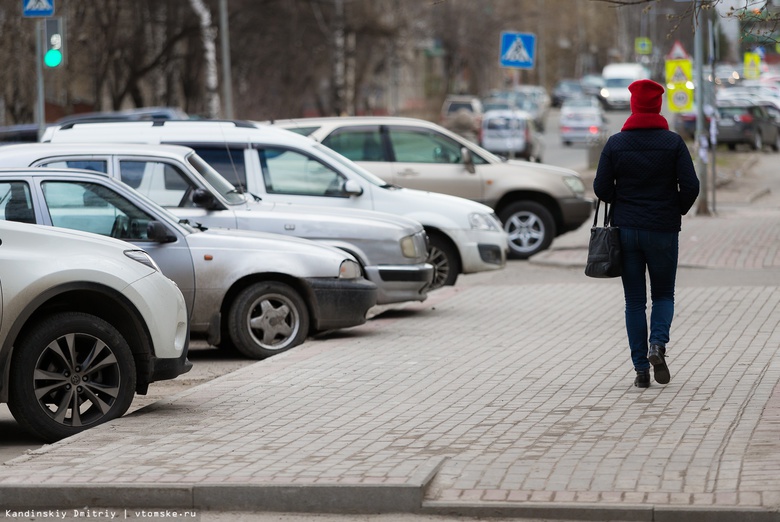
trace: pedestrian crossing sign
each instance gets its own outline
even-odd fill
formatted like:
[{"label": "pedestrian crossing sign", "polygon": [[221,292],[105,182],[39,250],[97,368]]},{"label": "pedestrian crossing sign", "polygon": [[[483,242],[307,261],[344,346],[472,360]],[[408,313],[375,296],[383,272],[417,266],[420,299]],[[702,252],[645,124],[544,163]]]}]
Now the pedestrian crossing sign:
[{"label": "pedestrian crossing sign", "polygon": [[648,55],[652,53],[652,43],[650,39],[646,37],[639,37],[635,39],[635,50],[636,54],[643,55]]},{"label": "pedestrian crossing sign", "polygon": [[667,105],[672,112],[689,112],[693,110],[694,95],[693,86],[693,74],[692,61],[688,59],[671,59],[666,61],[665,70],[666,68]]},{"label": "pedestrian crossing sign", "polygon": [[746,52],[744,54],[743,75],[745,79],[759,79],[761,72],[761,57],[759,53],[755,52]]},{"label": "pedestrian crossing sign", "polygon": [[534,67],[536,44],[536,35],[529,33],[501,32],[500,55],[500,66],[523,69],[530,69]]}]

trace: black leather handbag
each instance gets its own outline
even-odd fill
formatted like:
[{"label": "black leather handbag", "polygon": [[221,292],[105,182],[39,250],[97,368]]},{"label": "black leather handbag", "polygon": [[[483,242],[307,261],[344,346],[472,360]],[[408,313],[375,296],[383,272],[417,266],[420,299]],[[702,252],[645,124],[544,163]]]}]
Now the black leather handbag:
[{"label": "black leather handbag", "polygon": [[600,202],[598,199],[594,215],[593,225],[591,229],[588,250],[588,256],[585,271],[586,276],[597,278],[608,278],[619,277],[622,272],[622,266],[620,232],[618,227],[612,226],[612,212],[614,207],[604,202],[604,217],[603,228],[597,225]]}]

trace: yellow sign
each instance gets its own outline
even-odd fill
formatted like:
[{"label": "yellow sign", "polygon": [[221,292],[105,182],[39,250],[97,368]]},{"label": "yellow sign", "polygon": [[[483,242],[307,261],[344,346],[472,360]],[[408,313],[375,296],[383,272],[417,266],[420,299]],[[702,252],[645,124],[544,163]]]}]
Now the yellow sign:
[{"label": "yellow sign", "polygon": [[746,52],[744,54],[743,77],[746,79],[757,79],[760,77],[761,69],[761,58],[758,53]]},{"label": "yellow sign", "polygon": [[694,93],[692,80],[693,76],[692,61],[688,59],[676,59],[674,60],[666,60],[665,71],[666,69],[666,80],[667,102],[669,109],[673,112],[689,112],[693,110]]},{"label": "yellow sign", "polygon": [[644,55],[648,55],[652,53],[652,43],[650,39],[646,37],[639,37],[635,39],[635,50],[636,54]]}]

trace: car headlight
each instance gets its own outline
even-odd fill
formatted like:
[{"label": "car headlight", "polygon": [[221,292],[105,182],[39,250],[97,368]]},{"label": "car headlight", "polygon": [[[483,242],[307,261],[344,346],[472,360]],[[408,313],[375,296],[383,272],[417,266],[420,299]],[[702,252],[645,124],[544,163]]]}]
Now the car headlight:
[{"label": "car headlight", "polygon": [[362,274],[360,266],[357,262],[352,260],[347,259],[341,262],[338,278],[343,279],[355,279],[361,277]]},{"label": "car headlight", "polygon": [[401,239],[401,247],[403,255],[408,258],[416,258],[420,256],[416,244],[414,236],[407,236]]},{"label": "car headlight", "polygon": [[490,214],[478,213],[471,213],[469,216],[469,222],[472,229],[481,230],[493,230],[498,231],[502,228],[496,217]]},{"label": "car headlight", "polygon": [[126,256],[154,270],[159,272],[161,271],[155,261],[151,257],[148,253],[142,250],[125,250],[124,253]]},{"label": "car headlight", "polygon": [[565,183],[575,194],[580,195],[584,194],[585,190],[584,184],[580,178],[575,176],[566,176],[562,179]]},{"label": "car headlight", "polygon": [[604,88],[602,88],[600,92],[600,95],[605,98],[609,97],[609,93],[608,89]]}]

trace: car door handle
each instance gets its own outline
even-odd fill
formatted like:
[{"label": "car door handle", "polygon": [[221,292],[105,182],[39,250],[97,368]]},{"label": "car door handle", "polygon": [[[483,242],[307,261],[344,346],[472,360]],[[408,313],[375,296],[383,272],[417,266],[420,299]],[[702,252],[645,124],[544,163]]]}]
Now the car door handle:
[{"label": "car door handle", "polygon": [[419,174],[418,171],[414,170],[410,168],[407,168],[402,171],[399,171],[398,174],[400,176],[407,177],[411,176],[415,176]]}]

